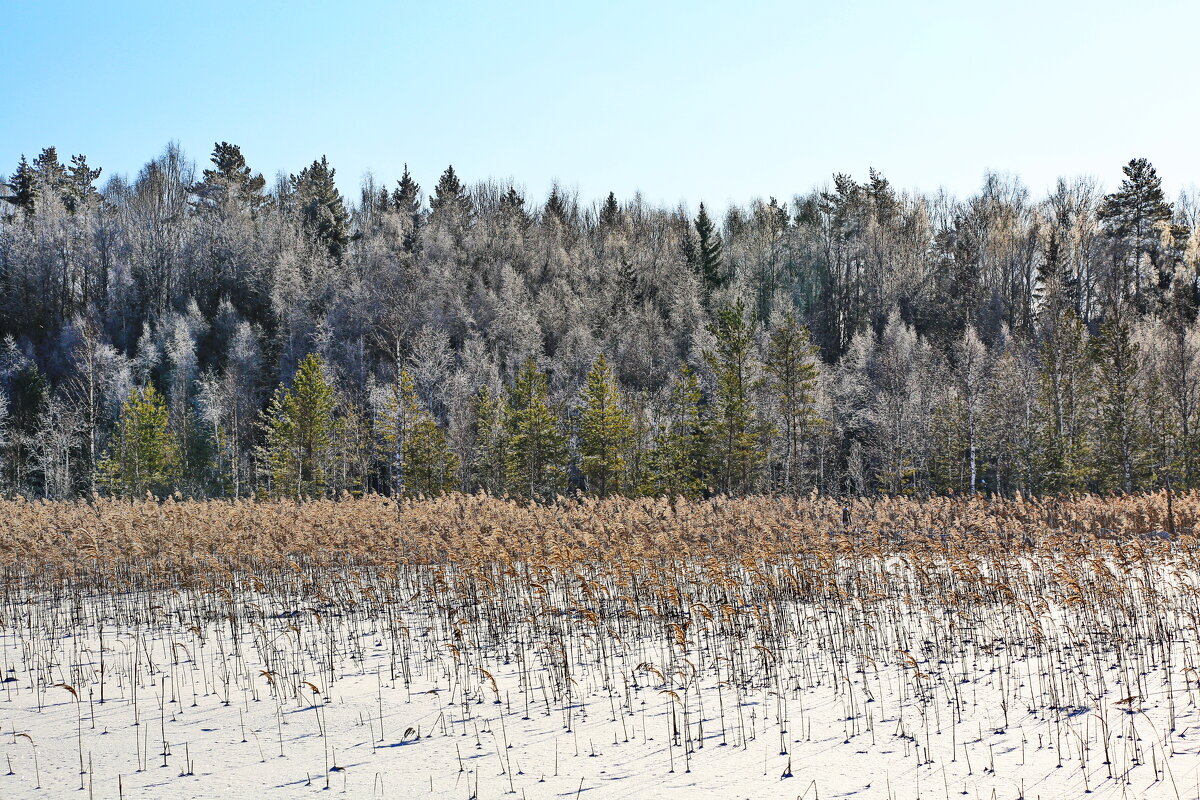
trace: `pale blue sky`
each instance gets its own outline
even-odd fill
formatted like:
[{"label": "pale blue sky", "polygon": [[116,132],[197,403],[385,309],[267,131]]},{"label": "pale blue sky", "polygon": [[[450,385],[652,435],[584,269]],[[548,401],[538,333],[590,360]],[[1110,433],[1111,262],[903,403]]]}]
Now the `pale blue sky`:
[{"label": "pale blue sky", "polygon": [[106,172],[132,175],[173,138],[201,165],[218,139],[240,144],[251,166],[267,175],[297,171],[324,153],[336,168],[342,189],[353,197],[366,170],[391,184],[407,163],[427,191],[450,162],[465,180],[513,177],[539,200],[555,178],[589,202],[613,190],[624,199],[640,189],[652,202],[724,205],[770,194],[786,199],[843,171],[862,177],[874,165],[900,186],[970,194],[988,169],[1016,172],[1040,195],[1059,176],[1094,175],[1110,188],[1120,180],[1120,166],[1135,155],[1151,158],[1170,193],[1200,180],[1200,109],[1196,94],[1200,2],[1061,2],[896,2],[892,0],[832,0],[828,2],[423,2],[72,2],[0,0],[0,173],[11,172],[20,156],[54,143],[64,157],[81,151]]}]

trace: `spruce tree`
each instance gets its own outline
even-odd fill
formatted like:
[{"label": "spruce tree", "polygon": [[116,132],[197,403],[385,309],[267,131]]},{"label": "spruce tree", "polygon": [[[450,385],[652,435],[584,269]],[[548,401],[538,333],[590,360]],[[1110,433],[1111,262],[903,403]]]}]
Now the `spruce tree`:
[{"label": "spruce tree", "polygon": [[649,491],[655,495],[692,498],[700,496],[704,488],[703,478],[707,461],[705,421],[701,413],[702,391],[697,374],[684,363],[675,377],[667,398],[664,420],[655,439],[650,461]]},{"label": "spruce tree", "polygon": [[1132,492],[1139,481],[1146,455],[1143,416],[1139,394],[1139,347],[1132,339],[1128,324],[1118,317],[1103,325],[1097,337],[1092,340],[1092,355],[1096,365],[1096,395],[1098,418],[1095,477],[1102,490]]},{"label": "spruce tree", "polygon": [[444,433],[430,414],[422,409],[406,442],[405,453],[409,479],[408,488],[410,494],[428,496],[443,494],[454,487],[454,477],[459,465],[458,457],[448,449]]},{"label": "spruce tree", "polygon": [[434,194],[429,203],[432,212],[436,215],[445,215],[460,222],[464,222],[471,209],[471,202],[465,186],[461,182],[451,165],[444,171],[435,187]]},{"label": "spruce tree", "polygon": [[334,181],[336,171],[328,165],[327,157],[323,156],[298,174],[291,176],[290,182],[300,220],[305,229],[315,241],[325,247],[333,259],[340,260],[350,239],[349,214]]},{"label": "spruce tree", "polygon": [[743,493],[752,490],[764,457],[762,441],[767,430],[759,418],[753,395],[759,386],[758,365],[754,352],[755,324],[746,317],[744,306],[739,302],[735,307],[721,309],[709,330],[716,340],[716,349],[704,352],[704,357],[713,375],[714,381],[712,404],[712,453],[714,477],[719,491],[730,494]]},{"label": "spruce tree", "polygon": [[[37,434],[39,412],[50,398],[50,385],[35,363],[26,363],[14,372],[8,380],[11,403],[9,407],[9,422],[10,432],[8,457],[4,466],[8,474],[8,483],[13,486],[22,486],[28,478],[28,470],[30,465],[31,445]],[[12,345],[11,338],[7,344]]]},{"label": "spruce tree", "polygon": [[516,229],[522,232],[527,231],[533,222],[525,208],[525,199],[516,188],[510,186],[506,192],[500,197],[499,208],[501,216],[504,221],[515,225]]},{"label": "spruce tree", "polygon": [[326,468],[335,429],[334,411],[335,399],[333,388],[324,378],[321,358],[310,353],[299,365],[290,388],[281,384],[276,390],[264,415],[265,441],[263,456],[272,484],[272,495],[300,499],[322,495],[326,485]]},{"label": "spruce tree", "polygon": [[36,174],[24,155],[22,155],[16,170],[10,178],[13,190],[12,195],[4,199],[29,215],[33,211],[36,193]]},{"label": "spruce tree", "polygon": [[178,477],[178,446],[169,429],[169,416],[165,399],[151,384],[144,388],[134,389],[122,407],[112,445],[99,467],[104,485],[116,495],[139,498],[148,492],[158,494],[168,491]]},{"label": "spruce tree", "polygon": [[407,216],[409,220],[409,224],[404,235],[403,244],[405,251],[411,253],[416,250],[421,216],[420,186],[412,177],[405,163],[403,174],[392,194],[392,206],[398,212]]},{"label": "spruce tree", "polygon": [[723,260],[723,245],[719,234],[707,213],[705,205],[701,202],[698,215],[694,223],[697,237],[695,254],[696,268],[704,287],[704,296],[706,304],[711,301],[713,293],[725,284]]},{"label": "spruce tree", "polygon": [[601,229],[606,231],[615,228],[620,224],[621,214],[620,207],[614,193],[610,191],[600,211],[599,218],[599,222]]},{"label": "spruce tree", "polygon": [[1041,349],[1039,364],[1039,385],[1042,407],[1045,413],[1039,436],[1039,465],[1043,491],[1069,492],[1084,490],[1090,478],[1091,451],[1088,433],[1093,392],[1092,360],[1089,356],[1086,329],[1073,311],[1066,311],[1051,321]]},{"label": "spruce tree", "polygon": [[471,404],[474,421],[474,444],[470,466],[476,488],[494,495],[501,495],[505,492],[508,457],[508,440],[504,417],[504,404],[494,396],[486,386],[480,388]]},{"label": "spruce tree", "polygon": [[770,332],[765,363],[766,385],[774,401],[783,425],[784,450],[782,483],[785,491],[798,494],[803,485],[803,471],[809,443],[816,429],[822,422],[816,410],[817,367],[818,351],[807,329],[798,322],[794,314],[789,313]]},{"label": "spruce tree", "polygon": [[544,224],[556,224],[565,227],[570,222],[571,210],[567,200],[560,191],[558,185],[556,184],[551,187],[551,191],[543,209],[542,219]]},{"label": "spruce tree", "polygon": [[411,377],[406,370],[402,370],[389,395],[379,425],[384,454],[391,471],[391,491],[397,495],[432,495],[445,493],[452,485],[452,477],[458,466],[457,459],[448,449],[444,435],[431,414],[420,402]]},{"label": "spruce tree", "polygon": [[32,214],[38,197],[45,192],[49,192],[60,201],[68,211],[75,212],[88,201],[98,196],[94,183],[100,176],[102,170],[90,168],[84,155],[73,155],[69,166],[59,162],[56,147],[49,147],[42,150],[32,163],[28,162],[23,154],[11,181],[14,191],[7,201]]},{"label": "spruce tree", "polygon": [[413,215],[419,214],[420,208],[420,185],[412,178],[406,163],[403,169],[402,178],[397,182],[397,186],[392,192],[392,205],[402,213]]},{"label": "spruce tree", "polygon": [[536,363],[531,357],[518,372],[508,393],[505,414],[505,426],[507,437],[506,483],[511,494],[526,498],[550,497],[563,488],[565,478],[566,442],[557,417],[549,405],[547,378],[538,368]]},{"label": "spruce tree", "polygon": [[602,354],[591,367],[580,393],[579,453],[580,467],[588,490],[603,497],[623,489],[626,467],[626,451],[630,443],[632,427],[629,415],[623,408],[613,372]]}]

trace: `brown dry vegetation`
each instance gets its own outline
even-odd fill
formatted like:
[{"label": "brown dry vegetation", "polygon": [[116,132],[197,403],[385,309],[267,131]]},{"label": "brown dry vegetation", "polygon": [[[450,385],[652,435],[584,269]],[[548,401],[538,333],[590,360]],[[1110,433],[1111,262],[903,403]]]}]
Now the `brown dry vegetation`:
[{"label": "brown dry vegetation", "polygon": [[436,499],[398,502],[378,496],[346,501],[274,502],[238,501],[0,501],[0,559],[11,577],[30,570],[111,587],[110,580],[164,579],[179,587],[205,584],[232,570],[245,580],[258,571],[300,566],[377,567],[401,564],[452,565],[471,572],[524,561],[528,569],[540,562],[561,570],[577,564],[623,572],[644,565],[661,566],[711,558],[741,564],[759,561],[801,570],[801,577],[815,588],[830,576],[804,569],[832,556],[909,553],[915,556],[990,559],[1047,554],[1060,561],[1073,556],[1139,558],[1168,544],[1143,540],[1144,533],[1178,530],[1174,548],[1191,549],[1200,512],[1200,492],[1175,495],[1171,521],[1165,492],[1130,496],[1043,500],[1015,499],[861,499],[851,503],[851,524],[843,526],[841,500],[759,497],[672,502],[660,499],[563,500],[555,504],[531,505],[482,496],[451,495]]},{"label": "brown dry vegetation", "polygon": [[[340,502],[0,502],[4,629],[20,646],[4,652],[13,690],[43,692],[58,685],[136,697],[141,680],[236,704],[238,696],[297,702],[363,664],[363,636],[381,649],[382,678],[392,689],[433,682],[461,699],[460,722],[479,714],[466,700],[500,702],[495,673],[515,670],[502,713],[529,716],[532,702],[570,727],[581,703],[599,705],[628,743],[640,692],[662,692],[672,732],[667,756],[688,766],[710,736],[742,746],[777,725],[781,757],[805,719],[787,704],[821,685],[835,692],[847,738],[886,736],[901,740],[920,768],[933,762],[929,730],[952,729],[949,757],[978,742],[957,731],[963,720],[1003,730],[1016,711],[1054,746],[1059,762],[1075,762],[1080,787],[1102,780],[1128,781],[1137,768],[1151,764],[1154,782],[1167,780],[1178,715],[1200,700],[1200,580],[1195,570],[1200,492],[1175,496],[1170,511],[1166,494],[1044,501],[975,499],[857,500],[844,527],[841,502],[832,499],[574,500],[539,506],[461,494],[400,504],[378,497]],[[1131,711],[1155,711],[1155,728],[1125,739],[1120,701]],[[242,643],[255,663],[216,647],[223,641]],[[121,651],[104,640],[106,628],[135,642]],[[752,694],[767,704],[762,717],[744,718]],[[984,684],[997,700],[981,710],[977,693]],[[140,635],[160,647],[136,646]]]}]

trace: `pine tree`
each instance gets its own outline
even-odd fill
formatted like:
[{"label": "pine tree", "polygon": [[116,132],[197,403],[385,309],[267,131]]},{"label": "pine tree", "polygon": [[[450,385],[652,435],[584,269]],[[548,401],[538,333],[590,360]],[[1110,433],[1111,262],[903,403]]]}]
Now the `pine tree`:
[{"label": "pine tree", "polygon": [[701,411],[702,393],[698,376],[684,363],[675,378],[667,398],[664,420],[656,437],[650,460],[650,479],[648,488],[651,493],[664,496],[693,498],[700,496],[704,487],[703,477],[707,461],[705,421]]},{"label": "pine tree", "polygon": [[721,309],[709,331],[716,339],[716,350],[705,351],[704,357],[714,377],[712,405],[712,452],[714,475],[719,491],[731,494],[748,492],[752,489],[765,455],[761,444],[767,429],[759,419],[753,396],[760,383],[757,373],[759,366],[754,354],[755,326],[746,316],[744,306],[740,303],[735,307]]},{"label": "pine tree", "polygon": [[178,457],[177,444],[169,431],[169,416],[165,399],[151,384],[141,389],[134,389],[122,407],[111,449],[100,464],[103,483],[115,494],[137,498],[148,493],[162,493],[168,491],[178,477]]},{"label": "pine tree", "polygon": [[103,171],[99,168],[92,169],[87,163],[86,156],[78,154],[72,156],[71,164],[67,169],[67,176],[63,199],[64,204],[68,211],[74,212],[99,196],[94,184]]},{"label": "pine tree", "polygon": [[323,155],[319,161],[315,161],[298,175],[291,176],[290,182],[299,216],[304,228],[315,241],[325,247],[333,259],[340,260],[350,239],[349,214],[334,181],[336,172]]},{"label": "pine tree", "polygon": [[632,427],[629,415],[623,408],[613,372],[602,354],[593,365],[580,392],[581,409],[579,435],[580,468],[589,490],[603,497],[612,492],[618,492],[623,488],[626,465],[626,451],[630,443]]},{"label": "pine tree", "polygon": [[[1152,270],[1158,266],[1161,236],[1157,226],[1169,224],[1172,216],[1172,205],[1166,201],[1161,186],[1161,180],[1154,168],[1145,158],[1134,158],[1123,169],[1125,177],[1119,190],[1106,196],[1099,210],[1099,217],[1106,232],[1115,245],[1116,272],[1113,276],[1116,285],[1110,286],[1110,304],[1115,306],[1131,292],[1134,302],[1145,308],[1143,293],[1150,288],[1158,289],[1152,282]],[[1149,259],[1150,265],[1143,264],[1143,259]]]},{"label": "pine tree", "polygon": [[212,207],[219,207],[231,202],[250,213],[257,213],[268,201],[264,193],[265,179],[261,173],[255,175],[247,164],[239,146],[225,142],[215,143],[211,158],[214,168],[203,171],[203,180],[193,187],[193,192],[198,195],[202,203]]},{"label": "pine tree", "polygon": [[798,323],[794,315],[789,312],[770,333],[765,363],[766,385],[774,400],[783,424],[784,450],[782,483],[785,490],[797,495],[803,486],[803,471],[810,441],[816,429],[822,422],[816,410],[817,367],[818,351],[807,329]]},{"label": "pine tree", "polygon": [[505,414],[505,427],[507,435],[507,449],[506,482],[511,493],[526,498],[549,497],[561,489],[565,480],[566,444],[558,419],[549,405],[547,378],[538,368],[536,363],[531,357],[518,372],[508,393]]},{"label": "pine tree", "polygon": [[300,499],[322,495],[326,485],[326,468],[335,429],[334,411],[335,397],[333,389],[324,377],[320,357],[310,353],[299,365],[290,388],[280,385],[275,392],[263,417],[265,443],[262,456],[272,483],[272,495]]}]

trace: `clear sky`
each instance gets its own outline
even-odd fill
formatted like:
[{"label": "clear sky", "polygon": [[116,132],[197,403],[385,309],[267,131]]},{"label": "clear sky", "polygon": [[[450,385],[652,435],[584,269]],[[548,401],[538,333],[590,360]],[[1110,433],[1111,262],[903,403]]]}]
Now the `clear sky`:
[{"label": "clear sky", "polygon": [[85,152],[93,165],[131,176],[172,139],[201,164],[219,139],[240,144],[251,166],[267,175],[296,171],[325,153],[351,197],[367,170],[391,184],[406,162],[427,191],[450,162],[465,180],[512,177],[539,200],[555,178],[589,202],[613,190],[623,199],[640,190],[651,202],[723,205],[773,195],[785,200],[841,171],[861,177],[874,165],[900,187],[971,194],[987,169],[1018,173],[1038,196],[1059,176],[1092,175],[1112,188],[1128,158],[1145,155],[1158,168],[1169,194],[1200,181],[1200,104],[1196,100],[1200,3],[1168,0],[995,2],[899,0],[604,2],[492,2],[269,2],[0,0],[0,173],[11,172],[20,156],[54,144],[63,156]]}]

